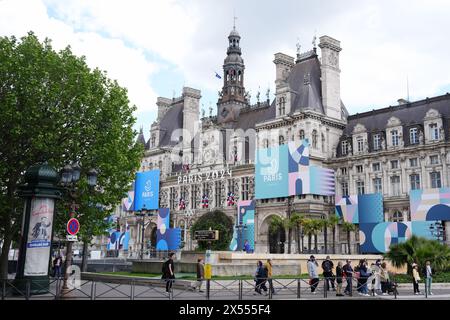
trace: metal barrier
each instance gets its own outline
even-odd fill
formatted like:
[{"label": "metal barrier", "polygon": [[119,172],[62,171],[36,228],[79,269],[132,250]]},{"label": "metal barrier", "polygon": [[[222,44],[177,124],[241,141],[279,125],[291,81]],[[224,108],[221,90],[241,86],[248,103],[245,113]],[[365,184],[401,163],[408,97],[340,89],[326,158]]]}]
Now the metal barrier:
[{"label": "metal barrier", "polygon": [[[336,279],[332,277],[328,278],[320,277],[312,282],[308,279],[295,277],[289,278],[269,278],[257,279],[258,283],[253,279],[204,280],[202,284],[204,289],[201,293],[197,281],[153,279],[124,277],[109,278],[93,275],[91,279],[78,280],[75,286],[69,280],[64,288],[64,278],[51,278],[48,282],[36,281],[30,279],[18,280],[6,279],[0,280],[1,300],[12,299],[53,299],[57,300],[66,299],[118,299],[123,300],[162,299],[167,300],[181,299],[210,300],[214,299],[251,300],[293,299],[330,298],[329,291],[336,286],[331,285]],[[342,292],[344,294],[348,279],[351,285],[346,292],[348,296],[352,297],[354,288],[359,292],[366,292],[367,279],[347,278],[342,277]],[[398,295],[397,284],[393,275],[391,292],[396,300]],[[425,298],[428,298],[427,288],[425,287]],[[370,296],[374,296],[374,287]]]}]

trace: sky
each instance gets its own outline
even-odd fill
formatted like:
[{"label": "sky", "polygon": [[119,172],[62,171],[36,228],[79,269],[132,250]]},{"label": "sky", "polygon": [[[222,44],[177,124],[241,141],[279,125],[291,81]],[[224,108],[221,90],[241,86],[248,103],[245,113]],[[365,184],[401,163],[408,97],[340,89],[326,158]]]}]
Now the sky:
[{"label": "sky", "polygon": [[328,35],[340,41],[341,97],[350,114],[396,105],[399,98],[406,98],[409,86],[409,100],[413,101],[450,92],[450,43],[447,39],[450,28],[450,1],[444,0],[372,0],[324,0],[312,1],[296,0],[258,1],[154,0],[0,0],[0,35],[21,37],[31,30],[42,40],[46,37],[52,39],[54,48],[58,50],[70,45],[76,55],[85,55],[89,65],[106,71],[110,78],[117,79],[120,85],[127,88],[131,103],[137,106],[135,129],[144,128],[145,138],[149,138],[150,127],[157,115],[156,98],[160,96],[171,98],[180,96],[183,86],[200,89],[202,94],[200,105],[208,116],[210,105],[214,111],[222,81],[215,77],[215,72],[221,74],[230,32],[236,15],[236,28],[241,36],[241,48],[245,66],[245,88],[251,92],[252,103],[256,103],[256,93],[260,91],[263,98],[269,87],[273,98],[275,74],[274,53],[281,52],[295,57],[297,41],[301,44],[301,52],[311,50],[313,36]]}]

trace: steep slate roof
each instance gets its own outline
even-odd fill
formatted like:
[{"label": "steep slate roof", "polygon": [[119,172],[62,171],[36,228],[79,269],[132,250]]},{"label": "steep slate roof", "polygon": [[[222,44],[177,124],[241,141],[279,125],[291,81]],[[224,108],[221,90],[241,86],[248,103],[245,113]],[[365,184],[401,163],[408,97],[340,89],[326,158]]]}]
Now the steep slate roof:
[{"label": "steep slate roof", "polygon": [[443,117],[443,126],[446,134],[448,135],[449,131],[450,105],[450,94],[443,95],[398,106],[393,106],[358,114],[352,115],[348,117],[348,123],[344,131],[344,135],[351,135],[355,126],[359,123],[365,126],[368,132],[375,132],[385,130],[388,120],[392,117],[397,117],[401,122],[403,126],[408,126],[418,124],[423,124],[423,120],[427,112],[431,109],[437,110]]},{"label": "steep slate roof", "polygon": [[270,105],[266,102],[262,102],[258,108],[254,106],[243,109],[241,109],[237,122],[234,122],[233,129],[241,129],[245,131],[250,128],[254,128],[257,123],[263,122],[275,118],[276,114],[275,103],[274,99]]},{"label": "steep slate roof", "polygon": [[[324,114],[324,109],[322,104],[321,75],[320,63],[316,54],[314,54],[298,62],[291,71],[287,80],[289,85],[290,89],[294,91],[294,96],[293,103],[291,107],[291,113],[298,111],[302,111],[306,109],[310,109]],[[309,84],[305,84],[305,78],[308,80]]]},{"label": "steep slate roof", "polygon": [[183,129],[183,102],[170,107],[166,113],[165,113],[160,122],[160,132],[159,147],[176,145],[179,142],[175,141],[171,141],[171,136],[173,131],[177,129]]}]

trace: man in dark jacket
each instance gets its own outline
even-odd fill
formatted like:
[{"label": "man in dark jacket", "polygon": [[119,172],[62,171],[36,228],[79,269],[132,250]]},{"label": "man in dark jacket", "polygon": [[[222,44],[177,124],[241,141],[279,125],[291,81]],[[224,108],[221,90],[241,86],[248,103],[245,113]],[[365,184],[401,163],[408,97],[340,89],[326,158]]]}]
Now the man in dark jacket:
[{"label": "man in dark jacket", "polygon": [[166,279],[166,292],[170,292],[171,289],[175,278],[174,267],[174,263],[173,258],[174,260],[175,253],[171,252],[167,261],[163,263],[162,274],[162,279]]},{"label": "man in dark jacket", "polygon": [[352,291],[352,285],[353,269],[351,265],[351,260],[346,260],[346,264],[343,267],[343,271],[346,278],[347,284],[346,289],[345,287],[344,293],[350,295]]},{"label": "man in dark jacket", "polygon": [[197,280],[196,289],[197,287],[200,293],[205,292],[201,290],[202,283],[204,278],[204,263],[202,258],[198,259],[197,268]]},{"label": "man in dark jacket", "polygon": [[323,275],[325,278],[326,283],[328,291],[330,290],[330,283],[333,290],[334,292],[335,290],[334,277],[332,272],[334,265],[329,256],[328,257],[327,255],[326,260],[323,261],[322,266],[323,271]]}]

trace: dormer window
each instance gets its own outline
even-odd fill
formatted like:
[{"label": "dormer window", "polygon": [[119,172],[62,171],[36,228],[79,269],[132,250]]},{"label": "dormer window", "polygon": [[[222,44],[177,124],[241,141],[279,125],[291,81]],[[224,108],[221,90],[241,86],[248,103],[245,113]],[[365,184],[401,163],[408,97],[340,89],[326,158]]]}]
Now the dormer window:
[{"label": "dormer window", "polygon": [[430,132],[430,136],[431,140],[439,140],[439,132],[438,125],[435,123],[429,125]]},{"label": "dormer window", "polygon": [[341,147],[342,155],[347,155],[348,151],[348,141],[344,140],[343,142],[342,140]]},{"label": "dormer window", "polygon": [[381,134],[376,134],[373,136],[373,140],[374,150],[379,150],[381,147]]},{"label": "dormer window", "polygon": [[279,100],[279,115],[284,115],[285,113],[285,106],[286,102],[284,97],[281,97]]},{"label": "dormer window", "polygon": [[392,142],[392,146],[398,146],[399,144],[399,135],[398,130],[392,130],[391,132]]},{"label": "dormer window", "polygon": [[364,148],[364,145],[363,138],[359,137],[357,139],[357,151],[359,152],[363,152]]},{"label": "dormer window", "polygon": [[410,144],[417,144],[419,143],[418,130],[417,128],[410,128]]}]

